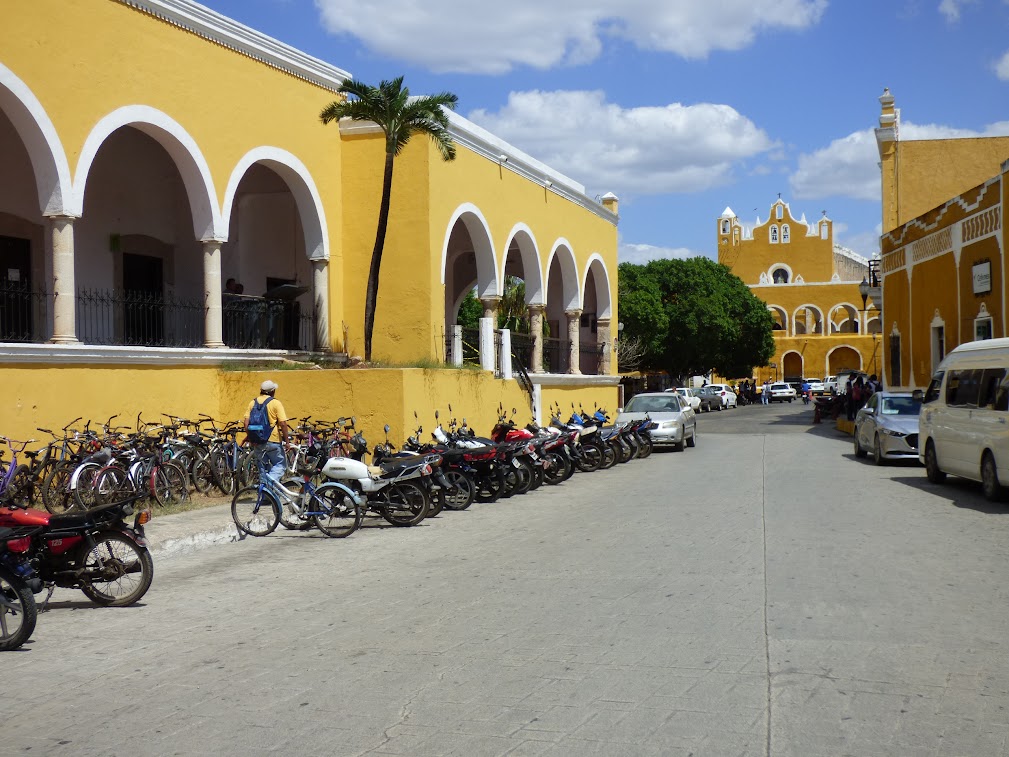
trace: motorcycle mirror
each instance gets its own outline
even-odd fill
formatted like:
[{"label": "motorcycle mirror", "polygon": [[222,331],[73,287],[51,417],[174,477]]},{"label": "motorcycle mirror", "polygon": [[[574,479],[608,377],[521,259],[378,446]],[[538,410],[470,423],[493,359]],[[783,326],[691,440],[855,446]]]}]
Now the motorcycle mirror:
[{"label": "motorcycle mirror", "polygon": [[415,419],[419,419],[418,413],[415,409],[413,413],[415,418]]},{"label": "motorcycle mirror", "polygon": [[452,407],[450,403],[448,405],[448,409],[451,414],[452,411]]},{"label": "motorcycle mirror", "polygon": [[437,422],[438,418],[439,420],[439,411],[435,409],[434,416]]},{"label": "motorcycle mirror", "polygon": [[517,410],[514,406],[512,409],[512,415],[513,415],[517,414]]},{"label": "motorcycle mirror", "polygon": [[385,433],[388,434],[390,430],[390,426],[387,424],[385,424],[384,429]]}]

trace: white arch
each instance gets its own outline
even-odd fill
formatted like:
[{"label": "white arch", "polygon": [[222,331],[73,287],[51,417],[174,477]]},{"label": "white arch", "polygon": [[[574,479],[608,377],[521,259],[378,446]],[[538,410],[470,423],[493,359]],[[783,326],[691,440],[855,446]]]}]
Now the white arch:
[{"label": "white arch", "polygon": [[209,167],[194,139],[174,120],[162,111],[143,105],[132,105],[119,108],[101,119],[94,127],[84,143],[74,178],[71,206],[75,215],[82,215],[87,179],[97,153],[107,138],[118,129],[127,126],[136,128],[159,142],[172,158],[182,178],[190,205],[196,239],[204,241],[215,240],[223,241],[227,239],[226,230],[216,200],[217,196]]},{"label": "white arch", "polygon": [[608,270],[603,259],[599,253],[592,253],[587,261],[584,274],[582,278],[582,288],[583,298],[587,288],[589,274],[593,272],[598,275],[601,271],[602,282],[596,281],[597,312],[596,319],[611,319],[611,310],[610,279]]},{"label": "white arch", "polygon": [[792,268],[787,264],[779,262],[773,264],[768,268],[766,273],[768,282],[772,284],[776,283],[773,277],[773,272],[778,269],[784,269],[788,275],[788,283],[795,283],[795,277]]},{"label": "white arch", "polygon": [[[793,337],[801,334],[796,333],[795,328],[798,321],[798,312],[808,309],[816,312],[819,316],[819,322],[821,325],[821,330],[820,334],[822,335],[825,321],[823,311],[817,306],[809,303],[798,306],[793,312],[792,317],[793,328],[792,333]],[[808,332],[812,334],[817,332]]]},{"label": "white arch", "polygon": [[768,304],[767,307],[769,311],[773,311],[779,313],[782,318],[782,330],[787,334],[789,330],[789,315],[783,307],[772,304]]},{"label": "white arch", "polygon": [[575,258],[570,243],[564,238],[560,238],[554,243],[547,261],[546,269],[547,273],[546,288],[549,293],[549,279],[554,257],[558,256],[559,265],[561,270],[563,306],[564,311],[582,308],[582,293]]},{"label": "white arch", "polygon": [[222,213],[225,235],[230,235],[230,224],[235,196],[242,179],[248,170],[256,163],[262,164],[277,173],[287,185],[295,200],[303,230],[306,254],[310,260],[329,260],[329,246],[328,229],[321,199],[313,178],[304,164],[293,154],[277,147],[261,146],[248,152],[241,158],[232,172],[225,193]]},{"label": "white arch", "polygon": [[8,68],[0,62],[0,109],[10,120],[26,149],[31,163],[36,183],[40,210],[43,215],[81,215],[71,212],[68,206],[72,184],[69,164],[65,152],[54,125],[40,102],[27,85]]},{"label": "white arch", "polygon": [[[523,266],[523,279],[525,283],[526,305],[543,305],[546,301],[546,291],[544,285],[544,278],[538,245],[531,229],[524,223],[520,222],[516,224],[509,233],[504,249],[504,256],[499,270],[504,271],[506,267],[509,251],[513,242],[517,243]],[[501,287],[503,296],[504,277],[502,276]]]},{"label": "white arch", "polygon": [[[839,309],[844,309],[847,317],[846,320],[853,320],[858,326],[858,330],[856,333],[863,333],[863,324],[860,312],[853,304],[846,302],[840,302],[835,305],[829,310],[828,319],[829,324],[832,328],[834,324],[834,314]],[[839,328],[837,332],[832,331],[829,333],[842,333]]]},{"label": "white arch", "polygon": [[500,292],[499,271],[490,229],[485,217],[476,205],[469,203],[463,203],[453,213],[446,228],[441,259],[441,284],[445,285],[449,241],[458,221],[463,221],[473,243],[478,275],[478,297],[497,296]]}]

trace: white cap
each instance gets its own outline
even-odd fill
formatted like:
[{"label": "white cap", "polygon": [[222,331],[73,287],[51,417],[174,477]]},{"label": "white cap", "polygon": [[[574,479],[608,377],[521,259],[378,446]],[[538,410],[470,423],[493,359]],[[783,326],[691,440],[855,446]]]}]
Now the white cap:
[{"label": "white cap", "polygon": [[278,388],[278,384],[273,381],[268,379],[262,383],[260,389],[262,393],[268,393],[275,392]]}]

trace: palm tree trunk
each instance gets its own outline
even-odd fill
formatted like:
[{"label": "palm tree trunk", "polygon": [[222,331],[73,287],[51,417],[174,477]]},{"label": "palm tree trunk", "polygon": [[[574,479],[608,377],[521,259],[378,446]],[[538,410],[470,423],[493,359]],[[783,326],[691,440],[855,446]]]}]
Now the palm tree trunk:
[{"label": "palm tree trunk", "polygon": [[364,360],[370,363],[372,354],[372,339],[379,284],[380,270],[389,216],[395,152],[387,150],[385,161],[383,181],[383,188],[374,248],[373,249],[366,292],[364,334],[365,353]]}]

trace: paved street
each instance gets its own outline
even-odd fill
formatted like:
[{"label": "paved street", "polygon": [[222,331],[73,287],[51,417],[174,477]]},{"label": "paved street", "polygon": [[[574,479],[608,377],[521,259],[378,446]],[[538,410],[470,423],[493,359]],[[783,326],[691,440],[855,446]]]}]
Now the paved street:
[{"label": "paved street", "polygon": [[853,457],[849,441],[827,424],[810,426],[811,409],[797,403],[700,415],[698,448],[662,454],[507,501],[441,516],[413,529],[370,527],[343,541],[288,532],[156,559],[156,580],[142,607],[96,610],[79,593],[60,592],[25,651],[0,655],[0,674],[7,690],[1,754],[86,755],[514,755],[1003,755],[1009,753],[1008,584],[1009,506],[990,507],[972,484],[931,487],[918,466],[876,467]]}]

